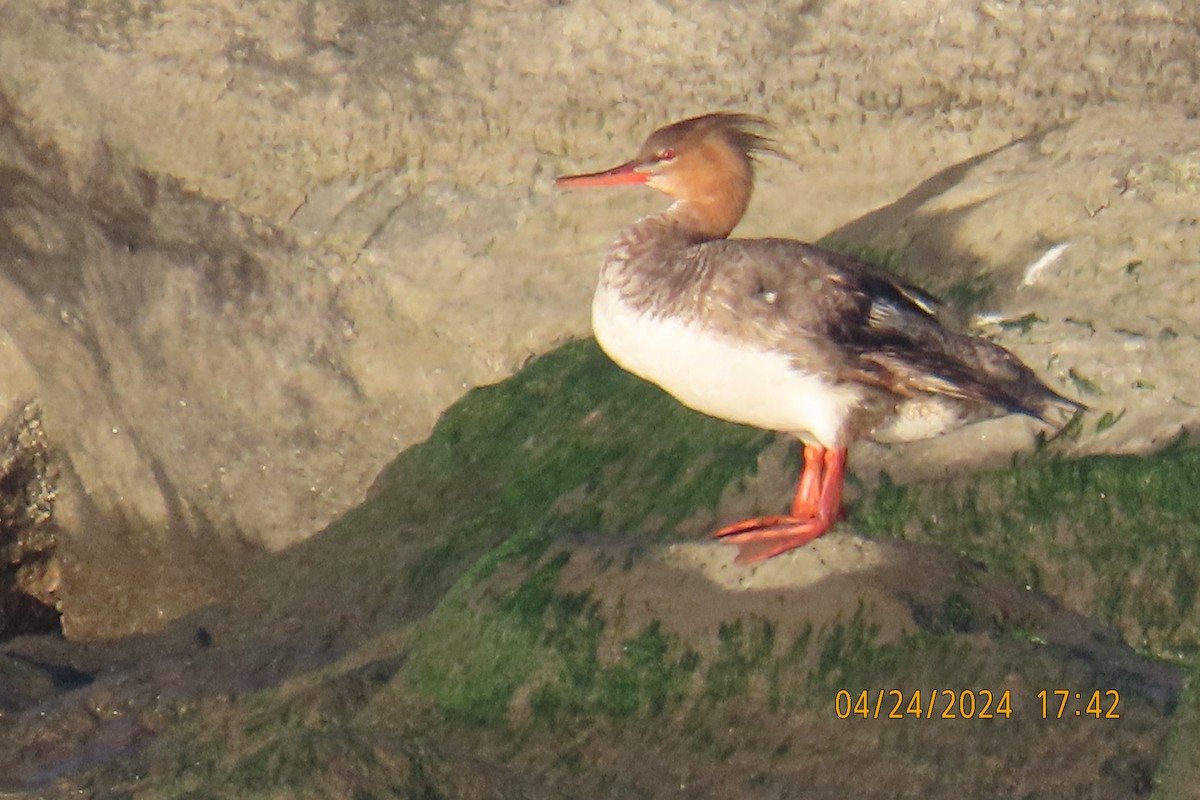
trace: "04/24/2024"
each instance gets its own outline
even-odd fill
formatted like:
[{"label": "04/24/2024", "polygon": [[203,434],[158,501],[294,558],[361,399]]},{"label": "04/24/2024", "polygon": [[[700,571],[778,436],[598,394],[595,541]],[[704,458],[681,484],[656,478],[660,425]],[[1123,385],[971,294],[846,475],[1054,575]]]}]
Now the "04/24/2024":
[{"label": "04/24/2024", "polygon": [[[834,712],[839,719],[1003,719],[1011,719],[1014,713],[1012,690],[968,689],[931,689],[906,691],[898,689],[862,689],[855,691],[840,689],[834,696]],[[1034,707],[1042,719],[1061,719],[1075,717],[1089,717],[1097,719],[1119,719],[1120,693],[1115,689],[1079,692],[1065,689],[1040,690],[1036,695],[1037,703]]]}]

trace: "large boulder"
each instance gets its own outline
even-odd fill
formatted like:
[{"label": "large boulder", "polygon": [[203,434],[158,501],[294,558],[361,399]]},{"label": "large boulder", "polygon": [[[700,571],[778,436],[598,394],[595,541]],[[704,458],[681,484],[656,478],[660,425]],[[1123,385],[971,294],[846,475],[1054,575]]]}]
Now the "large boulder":
[{"label": "large boulder", "polygon": [[[41,564],[69,636],[93,638],[155,627],[236,583],[248,549],[280,549],[306,538],[361,500],[374,475],[396,452],[425,437],[441,410],[471,387],[498,380],[552,344],[587,332],[587,299],[602,247],[618,226],[658,201],[624,192],[594,199],[555,197],[549,179],[558,171],[618,162],[656,125],[713,108],[739,108],[772,117],[793,163],[763,165],[761,189],[743,231],[817,238],[901,197],[893,235],[880,227],[843,229],[841,246],[875,249],[935,288],[988,286],[977,311],[997,311],[998,335],[1056,383],[1103,409],[1074,449],[1148,449],[1193,421],[1194,376],[1172,365],[1195,334],[1189,283],[1170,280],[1194,251],[1195,160],[1199,11],[1185,0],[1036,6],[949,0],[935,4],[763,3],[674,7],[653,2],[451,4],[130,2],[44,3],[12,0],[0,4],[0,408],[10,416],[36,402],[55,466],[54,533],[8,562]],[[954,455],[958,469],[1029,443],[1030,430],[1019,427],[998,446]],[[948,464],[936,445],[876,457],[875,464]],[[1069,242],[1029,281],[1028,264]]]}]

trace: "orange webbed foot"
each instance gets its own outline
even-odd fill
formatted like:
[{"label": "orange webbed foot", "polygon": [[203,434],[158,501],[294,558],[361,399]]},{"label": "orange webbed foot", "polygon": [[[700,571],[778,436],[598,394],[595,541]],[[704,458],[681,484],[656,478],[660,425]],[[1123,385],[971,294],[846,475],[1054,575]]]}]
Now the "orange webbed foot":
[{"label": "orange webbed foot", "polygon": [[748,563],[767,559],[793,549],[801,547],[824,534],[832,525],[831,521],[818,518],[803,518],[787,516],[774,516],[746,520],[716,531],[713,537],[737,546],[739,550],[735,563]]},{"label": "orange webbed foot", "polygon": [[841,499],[846,450],[809,445],[804,448],[804,470],[799,480],[791,514],[750,519],[724,527],[716,532],[713,537],[739,547],[736,563],[747,563],[767,559],[804,545],[826,533],[843,514]]}]

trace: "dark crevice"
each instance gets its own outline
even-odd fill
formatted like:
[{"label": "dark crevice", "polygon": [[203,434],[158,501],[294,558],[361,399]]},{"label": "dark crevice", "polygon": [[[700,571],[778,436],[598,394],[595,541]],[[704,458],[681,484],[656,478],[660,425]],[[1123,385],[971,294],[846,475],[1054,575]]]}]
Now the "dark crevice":
[{"label": "dark crevice", "polygon": [[56,557],[57,537],[52,520],[53,505],[57,490],[56,472],[42,425],[40,408],[32,402],[14,412],[0,427],[0,641],[22,634],[61,632],[60,615],[55,605],[55,597],[61,577],[60,566]]}]

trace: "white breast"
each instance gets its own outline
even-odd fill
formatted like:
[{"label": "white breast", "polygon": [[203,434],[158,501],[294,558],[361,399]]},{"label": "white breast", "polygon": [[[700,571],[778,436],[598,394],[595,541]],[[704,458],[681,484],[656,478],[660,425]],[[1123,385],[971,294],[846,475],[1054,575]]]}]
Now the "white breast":
[{"label": "white breast", "polygon": [[620,367],[660,386],[685,405],[715,417],[764,429],[793,434],[828,447],[844,446],[844,426],[851,411],[858,406],[862,394],[852,386],[835,384],[798,367],[784,354],[725,337],[691,322],[638,312],[622,301],[616,292],[600,288],[593,301],[593,330],[600,345]]}]

